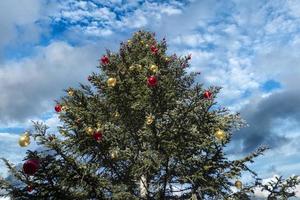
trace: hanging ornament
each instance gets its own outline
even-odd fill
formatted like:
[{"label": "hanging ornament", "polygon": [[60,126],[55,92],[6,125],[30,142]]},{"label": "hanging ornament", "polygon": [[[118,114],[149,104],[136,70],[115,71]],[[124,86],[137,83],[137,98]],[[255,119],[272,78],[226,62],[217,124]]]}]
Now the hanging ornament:
[{"label": "hanging ornament", "polygon": [[129,68],[130,71],[133,71],[135,68],[134,64],[133,66],[132,64]]},{"label": "hanging ornament", "polygon": [[135,65],[137,66],[135,66],[137,70],[138,71],[142,70],[142,65],[138,64]]},{"label": "hanging ornament", "polygon": [[131,45],[131,40],[127,40],[128,45]]},{"label": "hanging ornament", "polygon": [[158,66],[153,64],[153,65],[150,66],[150,70],[154,73],[156,73],[158,70]]},{"label": "hanging ornament", "polygon": [[19,144],[21,147],[25,147],[29,145],[30,143],[30,136],[29,132],[25,132],[24,134],[20,136],[19,140]]},{"label": "hanging ornament", "polygon": [[235,187],[238,189],[242,189],[243,185],[241,181],[239,180],[238,179],[235,183]]},{"label": "hanging ornament", "polygon": [[117,111],[114,113],[114,117],[117,118],[120,116],[119,112]]},{"label": "hanging ornament", "polygon": [[168,62],[170,61],[169,57],[165,57],[165,61]]},{"label": "hanging ornament", "polygon": [[149,86],[153,87],[157,85],[157,78],[154,76],[150,76],[150,78],[149,76],[147,80],[148,86]]},{"label": "hanging ornament", "polygon": [[226,134],[222,129],[221,131],[220,129],[215,132],[215,137],[219,140],[221,141],[225,139],[226,138]]},{"label": "hanging ornament", "polygon": [[104,65],[108,64],[109,63],[109,59],[105,54],[101,59],[101,63]]},{"label": "hanging ornament", "polygon": [[69,97],[70,96],[74,96],[74,92],[71,88],[68,92]]},{"label": "hanging ornament", "polygon": [[151,48],[150,48],[152,53],[155,54],[158,52],[158,48],[154,45],[152,45]]},{"label": "hanging ornament", "polygon": [[87,80],[88,78],[88,81],[92,81],[92,76],[88,76]]},{"label": "hanging ornament", "polygon": [[23,172],[27,175],[34,175],[37,171],[39,167],[40,164],[38,159],[30,159],[26,161],[23,165]]},{"label": "hanging ornament", "polygon": [[27,190],[30,194],[33,190],[33,187],[30,185],[27,186]]},{"label": "hanging ornament", "polygon": [[86,131],[88,135],[92,135],[94,131],[93,128],[89,127],[88,128],[87,126]]},{"label": "hanging ornament", "polygon": [[111,159],[116,159],[118,157],[119,151],[116,149],[114,149],[110,151],[110,155]]},{"label": "hanging ornament", "polygon": [[204,95],[204,98],[209,99],[211,99],[212,95],[213,94],[209,91],[205,91],[203,95]]},{"label": "hanging ornament", "polygon": [[111,79],[110,77],[107,81],[108,86],[110,87],[114,87],[115,86],[117,81],[116,78],[111,77]]},{"label": "hanging ornament", "polygon": [[144,42],[142,39],[140,42],[143,46]]},{"label": "hanging ornament", "polygon": [[61,112],[62,110],[62,106],[59,104],[58,103],[55,107],[55,111],[57,112]]},{"label": "hanging ornament", "polygon": [[96,131],[95,133],[94,131],[93,138],[97,141],[98,141],[102,140],[103,134],[102,136],[102,132],[98,131]]},{"label": "hanging ornament", "polygon": [[149,114],[146,118],[146,123],[147,125],[151,125],[152,124],[154,120],[154,116],[150,114],[150,116]]}]

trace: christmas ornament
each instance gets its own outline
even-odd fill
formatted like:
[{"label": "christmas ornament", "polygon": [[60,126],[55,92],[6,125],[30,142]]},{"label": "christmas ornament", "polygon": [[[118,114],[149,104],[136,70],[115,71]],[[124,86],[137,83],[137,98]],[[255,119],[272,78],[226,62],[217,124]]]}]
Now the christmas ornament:
[{"label": "christmas ornament", "polygon": [[35,159],[30,159],[26,161],[23,165],[23,172],[27,175],[34,175],[37,171],[39,167],[40,163],[39,164],[39,160]]},{"label": "christmas ornament", "polygon": [[62,108],[62,111],[67,111],[68,107],[69,106],[62,106],[61,110]]},{"label": "christmas ornament", "polygon": [[29,145],[30,143],[30,136],[28,132],[25,132],[24,134],[20,136],[19,140],[19,144],[21,147],[25,147]]},{"label": "christmas ornament", "polygon": [[111,79],[110,77],[107,81],[108,86],[110,87],[114,87],[115,86],[117,81],[116,78],[111,77]]},{"label": "christmas ornament", "polygon": [[108,57],[104,55],[101,59],[102,64],[105,65],[109,63],[109,58]]},{"label": "christmas ornament", "polygon": [[239,180],[238,179],[235,183],[235,187],[239,189],[242,189],[243,185],[241,181]]},{"label": "christmas ornament", "polygon": [[147,43],[146,45],[145,45],[147,49],[149,46]]},{"label": "christmas ornament", "polygon": [[149,76],[147,80],[148,86],[149,86],[153,87],[157,85],[157,78],[154,76],[150,76],[150,78]]},{"label": "christmas ornament", "polygon": [[131,40],[127,40],[127,43],[130,44],[131,44]]},{"label": "christmas ornament", "polygon": [[154,55],[155,54],[158,52],[158,47],[157,49],[155,45],[152,45],[151,47],[151,51]]},{"label": "christmas ornament", "polygon": [[205,91],[203,95],[204,95],[204,98],[209,99],[211,99],[212,95],[213,94],[209,91]]},{"label": "christmas ornament", "polygon": [[57,112],[61,112],[62,110],[62,106],[59,104],[58,103],[55,107],[55,111]]},{"label": "christmas ornament", "polygon": [[102,132],[98,131],[96,131],[95,133],[94,131],[93,138],[97,141],[103,140],[102,139]]},{"label": "christmas ornament", "polygon": [[134,64],[133,66],[132,64],[129,68],[130,71],[133,71],[135,68]]},{"label": "christmas ornament", "polygon": [[154,120],[154,116],[152,115],[148,115],[146,118],[146,124],[148,125],[152,124]]},{"label": "christmas ornament", "polygon": [[111,160],[112,159],[116,159],[118,157],[119,151],[116,149],[114,149],[110,151]]},{"label": "christmas ornament", "polygon": [[153,65],[150,66],[150,70],[155,73],[158,71],[158,66],[157,66],[153,64]]},{"label": "christmas ornament", "polygon": [[92,76],[88,76],[87,80],[88,78],[88,81],[92,81]]},{"label": "christmas ornament", "polygon": [[217,130],[215,133],[215,137],[219,140],[224,140],[226,137],[226,133],[222,130]]},{"label": "christmas ornament", "polygon": [[94,131],[93,128],[89,127],[88,128],[87,126],[86,131],[88,135],[92,135]]},{"label": "christmas ornament", "polygon": [[169,57],[165,57],[165,61],[168,62],[170,60]]},{"label": "christmas ornament", "polygon": [[117,111],[114,113],[114,117],[117,118],[120,116],[119,112]]},{"label": "christmas ornament", "polygon": [[144,42],[142,39],[140,42],[143,46]]},{"label": "christmas ornament", "polygon": [[74,96],[74,92],[71,88],[68,92],[69,97],[70,96]]},{"label": "christmas ornament", "polygon": [[33,187],[30,185],[28,185],[27,188],[27,190],[29,193],[33,191]]},{"label": "christmas ornament", "polygon": [[142,67],[139,63],[138,65],[137,63],[136,68],[138,71],[142,70]]}]

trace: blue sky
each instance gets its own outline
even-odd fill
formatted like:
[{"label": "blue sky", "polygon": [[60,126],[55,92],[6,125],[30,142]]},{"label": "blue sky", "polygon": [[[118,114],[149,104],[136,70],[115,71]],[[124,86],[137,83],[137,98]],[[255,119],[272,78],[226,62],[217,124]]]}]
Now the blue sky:
[{"label": "blue sky", "polygon": [[[201,71],[202,75],[199,79],[205,86],[216,85],[224,87],[217,99],[218,103],[227,107],[236,112],[240,112],[243,118],[247,120],[249,127],[235,133],[232,143],[227,150],[231,158],[239,158],[265,143],[272,148],[252,166],[262,178],[268,179],[279,173],[288,176],[300,173],[300,98],[298,85],[300,74],[300,2],[296,0],[253,0],[249,1],[235,0],[189,0],[183,1],[169,0],[165,1],[125,0],[11,0],[0,2],[0,77],[2,81],[0,87],[0,155],[8,158],[15,163],[21,162],[26,150],[18,147],[17,142],[18,137],[24,130],[32,128],[31,120],[41,120],[47,123],[53,132],[59,122],[53,111],[54,100],[61,96],[64,89],[70,86],[77,87],[79,82],[86,83],[86,78],[91,72],[96,70],[97,61],[106,48],[116,50],[120,42],[129,38],[134,31],[144,29],[156,32],[158,40],[166,37],[170,53],[182,55],[192,54],[191,71]],[[0,173],[6,176],[7,172],[0,163]],[[36,145],[31,145],[28,149],[35,149]]]}]

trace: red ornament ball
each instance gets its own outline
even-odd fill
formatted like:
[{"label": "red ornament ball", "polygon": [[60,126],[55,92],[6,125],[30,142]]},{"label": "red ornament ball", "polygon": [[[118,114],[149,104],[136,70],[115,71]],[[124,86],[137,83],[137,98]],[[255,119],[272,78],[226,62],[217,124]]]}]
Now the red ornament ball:
[{"label": "red ornament ball", "polygon": [[109,58],[107,56],[103,56],[101,59],[101,63],[104,65],[108,64],[109,62]]},{"label": "red ornament ball", "polygon": [[150,76],[150,78],[149,76],[147,80],[148,86],[149,86],[153,87],[157,85],[157,78],[154,76]]},{"label": "red ornament ball", "polygon": [[93,138],[97,141],[98,141],[102,140],[103,134],[102,136],[102,132],[98,131],[96,131],[95,133],[94,131]]},{"label": "red ornament ball", "polygon": [[62,110],[62,106],[59,104],[58,103],[55,107],[55,111],[57,112],[61,112]]},{"label": "red ornament ball", "polygon": [[152,45],[151,48],[151,52],[155,54],[158,52],[158,48],[154,45]]},{"label": "red ornament ball", "polygon": [[27,190],[29,193],[33,191],[33,187],[30,185],[28,185],[27,188]]},{"label": "red ornament ball", "polygon": [[204,98],[209,99],[211,99],[212,95],[213,94],[209,91],[205,91],[203,95],[204,95]]},{"label": "red ornament ball", "polygon": [[37,171],[39,167],[40,163],[39,164],[39,160],[35,159],[30,159],[26,161],[23,165],[23,170],[25,174],[30,175],[34,175]]}]

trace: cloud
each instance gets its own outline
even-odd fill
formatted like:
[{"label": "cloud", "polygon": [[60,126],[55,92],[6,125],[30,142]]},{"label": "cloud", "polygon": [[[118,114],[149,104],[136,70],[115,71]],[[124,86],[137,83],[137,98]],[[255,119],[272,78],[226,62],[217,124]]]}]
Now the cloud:
[{"label": "cloud", "polygon": [[29,57],[16,61],[8,61],[1,65],[0,70],[0,75],[2,82],[1,86],[0,103],[1,116],[0,119],[1,124],[11,123],[17,121],[24,121],[28,118],[36,116],[48,110],[53,109],[54,102],[54,98],[63,94],[62,91],[65,88],[78,85],[78,82],[85,82],[86,78],[91,71],[95,71],[95,67],[97,64],[97,59],[101,51],[94,46],[90,46],[74,47],[64,42],[60,42],[56,41],[45,47],[35,47],[36,56]]}]

